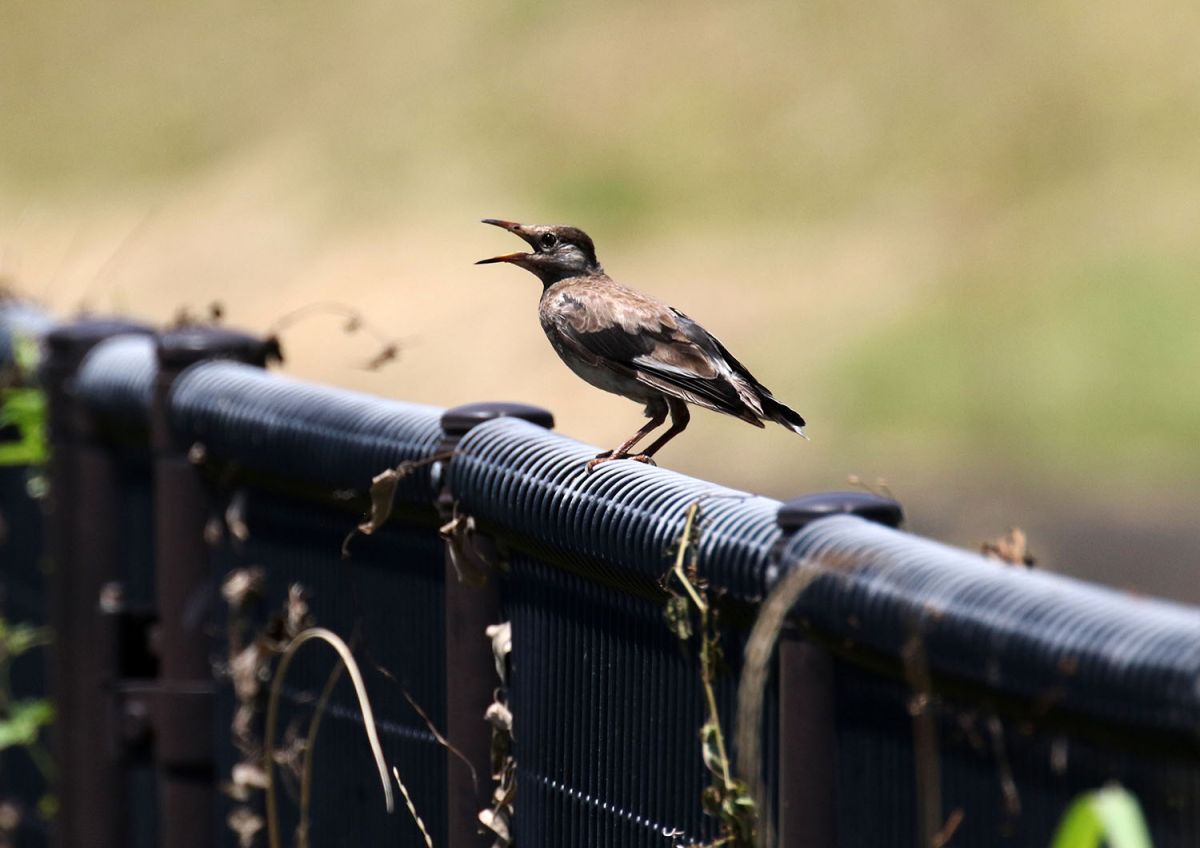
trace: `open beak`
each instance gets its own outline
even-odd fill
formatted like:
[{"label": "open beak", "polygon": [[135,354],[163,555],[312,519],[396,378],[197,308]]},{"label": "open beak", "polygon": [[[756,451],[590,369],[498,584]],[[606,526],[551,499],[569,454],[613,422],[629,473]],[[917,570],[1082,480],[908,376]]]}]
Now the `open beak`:
[{"label": "open beak", "polygon": [[[534,246],[531,236],[526,235],[521,224],[514,222],[498,219],[482,219],[482,223],[499,227],[507,230],[520,237]],[[522,265],[531,254],[517,252],[498,256],[478,261],[474,264],[488,264],[501,262]]]},{"label": "open beak", "polygon": [[519,264],[530,254],[518,252],[475,261],[476,265],[503,262]]}]

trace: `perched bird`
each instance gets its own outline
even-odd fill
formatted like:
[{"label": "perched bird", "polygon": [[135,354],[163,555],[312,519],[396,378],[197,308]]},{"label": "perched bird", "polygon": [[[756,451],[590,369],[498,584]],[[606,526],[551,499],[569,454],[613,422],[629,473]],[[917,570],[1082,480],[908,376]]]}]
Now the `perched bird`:
[{"label": "perched bird", "polygon": [[[572,371],[594,386],[644,404],[649,422],[622,444],[588,462],[588,471],[609,460],[628,459],[652,463],[651,457],[686,428],[690,418],[688,403],[737,417],[762,429],[764,421],[773,421],[803,436],[804,418],[780,402],[710,333],[679,311],[658,300],[612,281],[598,262],[592,240],[585,232],[570,226],[527,225],[486,218],[482,222],[506,229],[526,241],[534,252],[508,254],[482,260],[475,264],[506,262],[534,273],[544,285],[538,311],[542,327],[556,352]],[[672,425],[643,451],[632,455],[635,446],[665,421],[669,412]]]}]

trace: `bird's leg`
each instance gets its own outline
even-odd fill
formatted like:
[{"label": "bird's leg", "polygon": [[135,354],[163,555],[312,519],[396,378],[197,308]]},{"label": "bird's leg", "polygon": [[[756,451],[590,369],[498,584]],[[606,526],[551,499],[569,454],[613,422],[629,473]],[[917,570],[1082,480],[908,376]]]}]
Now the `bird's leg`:
[{"label": "bird's leg", "polygon": [[667,414],[667,407],[661,407],[650,414],[650,420],[631,437],[615,449],[601,454],[587,463],[587,470],[590,471],[598,465],[608,461],[626,458],[630,449],[665,421]]},{"label": "bird's leg", "polygon": [[652,463],[651,457],[668,442],[685,430],[690,420],[690,413],[685,402],[676,398],[668,397],[667,402],[671,416],[671,427],[657,439],[642,453],[632,458],[638,461]]}]

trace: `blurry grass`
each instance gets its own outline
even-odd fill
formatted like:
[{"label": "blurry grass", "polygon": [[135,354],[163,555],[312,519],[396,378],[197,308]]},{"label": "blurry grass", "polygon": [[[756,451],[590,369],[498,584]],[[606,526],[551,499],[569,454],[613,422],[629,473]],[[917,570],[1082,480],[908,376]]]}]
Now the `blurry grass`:
[{"label": "blurry grass", "polygon": [[964,277],[942,287],[937,296],[868,341],[844,364],[833,384],[840,396],[846,425],[871,438],[919,439],[931,456],[978,452],[982,458],[999,455],[1028,475],[1070,474],[1080,478],[1118,476],[1132,479],[1183,482],[1200,473],[1200,455],[1193,446],[1200,429],[1200,394],[1194,390],[1200,343],[1194,316],[1200,315],[1200,286],[1195,285],[1199,257],[1129,257],[1052,272],[1041,267],[1012,278]]},{"label": "blurry grass", "polygon": [[112,191],[196,172],[248,148],[300,136],[311,148],[332,203],[403,204],[465,185],[492,186],[522,205],[600,225],[657,229],[761,221],[780,226],[843,214],[899,192],[963,197],[991,206],[1022,202],[1027,193],[1139,157],[1196,159],[1193,141],[1200,130],[1200,60],[1183,34],[1200,16],[1194,6],[1174,0],[1152,0],[1134,12],[1120,4],[962,2],[954,4],[865,3],[641,4],[526,3],[495,6],[361,0],[346,4],[212,1],[204,4],[4,4],[0,24],[0,110],[15,117],[0,128],[0,181],[19,191]]}]

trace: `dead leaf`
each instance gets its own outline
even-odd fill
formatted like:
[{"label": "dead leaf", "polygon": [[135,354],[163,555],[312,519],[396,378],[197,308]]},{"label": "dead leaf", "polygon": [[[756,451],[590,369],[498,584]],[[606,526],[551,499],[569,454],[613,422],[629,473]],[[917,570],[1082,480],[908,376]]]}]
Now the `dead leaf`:
[{"label": "dead leaf", "polygon": [[1031,568],[1035,566],[1036,560],[1028,550],[1026,534],[1019,527],[1013,527],[1005,534],[984,543],[981,547],[981,552],[986,558],[994,559],[1014,565],[1018,565]]},{"label": "dead leaf", "polygon": [[228,528],[231,536],[240,543],[246,543],[250,537],[249,527],[245,519],[247,504],[247,494],[245,489],[237,489],[231,497],[224,514],[225,524]]},{"label": "dead leaf", "polygon": [[250,787],[257,789],[264,789],[268,786],[265,772],[260,764],[243,762],[234,765],[231,772],[231,778],[233,783],[239,786]]},{"label": "dead leaf", "polygon": [[348,534],[343,543],[342,550],[343,558],[349,558],[349,544],[356,534],[372,535],[384,525],[393,511],[396,489],[401,481],[412,474],[419,467],[438,460],[438,456],[418,461],[406,461],[395,467],[379,473],[372,480],[370,488],[371,509],[369,515]]},{"label": "dead leaf", "polygon": [[399,358],[400,349],[398,345],[394,343],[389,343],[382,348],[378,353],[366,362],[363,366],[364,370],[373,371],[378,370],[387,364]]},{"label": "dead leaf", "polygon": [[458,581],[472,587],[479,587],[486,584],[488,573],[492,566],[492,559],[480,548],[484,538],[476,534],[475,520],[472,516],[456,513],[453,518],[439,528],[439,535],[445,540],[450,563],[454,567]]},{"label": "dead leaf", "polygon": [[249,702],[257,698],[262,686],[263,670],[266,663],[266,657],[261,643],[256,640],[235,655],[230,662],[230,676],[237,699],[241,702]]},{"label": "dead leaf", "polygon": [[263,829],[265,823],[262,817],[252,811],[248,806],[238,806],[230,813],[227,819],[228,826],[238,837],[239,848],[253,848],[257,834]]},{"label": "dead leaf", "polygon": [[491,639],[494,659],[498,677],[502,683],[506,682],[507,668],[507,659],[512,650],[512,637],[511,622],[504,622],[488,626],[485,631],[486,635]]},{"label": "dead leaf", "polygon": [[369,518],[358,525],[358,531],[366,535],[371,535],[383,525],[390,516],[394,506],[395,491],[400,481],[411,473],[408,462],[394,468],[384,471],[374,477],[370,488],[371,512]]},{"label": "dead leaf", "polygon": [[495,701],[487,709],[485,713],[485,720],[497,730],[510,734],[512,733],[513,717],[511,712],[505,704]]},{"label": "dead leaf", "polygon": [[455,454],[454,450],[419,459],[402,462],[394,468],[381,472],[373,478],[370,488],[371,509],[369,515],[352,530],[343,541],[342,550],[342,558],[350,558],[349,544],[357,534],[371,535],[384,525],[393,511],[396,490],[400,482],[422,467],[451,459]]},{"label": "dead leaf", "polygon": [[289,586],[288,597],[285,603],[285,620],[286,632],[289,639],[295,638],[297,634],[311,626],[313,621],[308,602],[308,590],[299,583],[294,583]]},{"label": "dead leaf", "polygon": [[479,820],[484,827],[496,836],[496,840],[493,844],[493,848],[504,848],[512,844],[511,831],[507,812],[502,808],[497,810],[485,809],[479,813]]},{"label": "dead leaf", "polygon": [[261,599],[265,583],[265,573],[261,567],[253,567],[236,569],[228,574],[222,584],[221,588],[222,596],[228,606],[235,610],[242,610],[248,603]]}]

